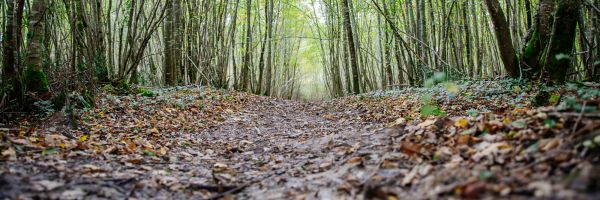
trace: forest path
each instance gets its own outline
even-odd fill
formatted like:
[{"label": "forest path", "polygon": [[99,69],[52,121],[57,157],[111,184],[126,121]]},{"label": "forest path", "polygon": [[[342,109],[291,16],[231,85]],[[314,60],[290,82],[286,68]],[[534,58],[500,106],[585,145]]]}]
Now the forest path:
[{"label": "forest path", "polygon": [[[447,197],[478,199],[482,197],[520,199],[555,197],[559,199],[597,199],[600,184],[598,151],[579,144],[583,140],[600,144],[598,112],[585,116],[571,108],[559,113],[554,107],[530,108],[532,93],[502,91],[491,96],[472,89],[482,88],[481,84],[460,86],[467,92],[449,100],[445,94],[438,94],[437,105],[447,113],[441,116],[424,117],[420,97],[424,92],[418,89],[383,95],[377,94],[352,96],[325,102],[306,102],[282,100],[243,93],[191,86],[161,89],[140,94],[122,95],[105,94],[99,97],[95,107],[82,111],[78,129],[67,129],[66,116],[57,113],[40,123],[26,121],[2,134],[0,145],[0,199],[289,199],[435,199]],[[600,101],[588,101],[586,106],[600,108]],[[575,133],[573,127],[580,127]]]},{"label": "forest path", "polygon": [[[366,172],[378,164],[374,160],[371,165],[352,158],[373,153],[366,149],[383,148],[390,140],[389,135],[377,133],[382,124],[362,122],[350,113],[336,113],[335,105],[322,102],[305,102],[273,99],[267,97],[251,96],[240,103],[241,107],[235,111],[225,109],[227,100],[201,100],[201,108],[194,107],[182,108],[176,112],[168,104],[163,104],[161,98],[192,99],[184,89],[181,96],[176,92],[157,99],[131,96],[109,96],[104,98],[85,120],[86,126],[74,131],[76,139],[72,140],[56,134],[56,130],[62,130],[58,124],[48,123],[50,128],[37,127],[35,132],[22,139],[18,135],[10,136],[11,143],[16,144],[17,152],[0,165],[0,198],[85,199],[105,198],[114,199],[134,198],[173,199],[216,199],[232,195],[240,199],[287,199],[301,197],[325,199],[340,195],[336,192],[343,176],[350,172],[347,162],[354,166],[359,165],[365,180],[369,178]],[[213,112],[205,116],[193,116],[197,109]],[[188,125],[204,127],[190,132]],[[377,159],[382,155],[375,152],[371,158]],[[216,121],[205,127],[206,120]],[[168,147],[168,152],[162,152],[162,147]],[[86,134],[91,134],[88,139],[82,139]],[[77,143],[73,149],[67,145]],[[348,119],[340,116],[353,116]]]},{"label": "forest path", "polygon": [[[325,199],[337,196],[336,188],[342,181],[342,176],[349,172],[348,166],[344,166],[350,159],[359,154],[368,154],[372,152],[363,152],[363,146],[368,145],[372,147],[385,146],[390,140],[389,136],[378,130],[381,124],[366,123],[351,119],[335,118],[329,106],[322,102],[302,102],[261,98],[259,102],[252,103],[243,111],[226,119],[224,123],[211,129],[203,140],[207,142],[206,146],[214,148],[217,155],[217,162],[232,168],[238,177],[245,180],[238,195],[243,198],[266,199],[296,198],[300,196],[311,198]],[[365,171],[371,168],[360,168]]]}]

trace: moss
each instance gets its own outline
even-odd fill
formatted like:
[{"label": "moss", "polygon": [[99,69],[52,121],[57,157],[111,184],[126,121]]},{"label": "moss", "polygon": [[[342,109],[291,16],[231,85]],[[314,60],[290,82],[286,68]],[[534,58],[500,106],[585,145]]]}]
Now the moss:
[{"label": "moss", "polygon": [[527,77],[531,77],[540,72],[540,67],[539,60],[542,49],[540,43],[539,33],[536,29],[532,35],[532,36],[529,40],[526,45],[523,49],[521,55],[521,62],[522,62],[526,65],[524,70],[526,74]]},{"label": "moss", "polygon": [[576,0],[560,0],[555,14],[556,21],[554,27],[554,33],[551,38],[550,47],[547,53],[546,62],[546,69],[550,76],[551,81],[555,83],[563,83],[567,77],[567,71],[571,67],[572,56],[573,52],[576,32],[577,21],[579,14],[579,2]]},{"label": "moss", "polygon": [[39,94],[43,94],[49,92],[48,81],[45,73],[41,70],[34,70],[31,66],[26,69],[25,74],[25,78],[27,87],[27,91],[34,92]]},{"label": "moss", "polygon": [[549,92],[545,91],[539,91],[535,96],[533,100],[532,101],[532,105],[536,107],[548,106],[550,103],[550,96]]},{"label": "moss", "polygon": [[532,57],[536,52],[534,52],[536,48],[535,47],[537,43],[539,40],[539,35],[538,31],[535,31],[532,35],[531,39],[529,40],[527,44],[523,50],[522,57],[524,59],[528,59]]},{"label": "moss", "polygon": [[108,73],[108,69],[105,63],[106,63],[106,60],[104,56],[101,52],[97,52],[95,58],[95,66],[96,76],[97,80],[101,83],[108,83],[109,81]]}]

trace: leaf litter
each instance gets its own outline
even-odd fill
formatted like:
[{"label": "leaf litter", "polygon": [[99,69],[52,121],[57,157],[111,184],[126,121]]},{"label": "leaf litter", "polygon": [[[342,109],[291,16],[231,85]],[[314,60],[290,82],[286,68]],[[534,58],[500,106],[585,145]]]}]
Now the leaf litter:
[{"label": "leaf litter", "polygon": [[[282,100],[202,87],[181,87],[155,90],[156,95],[102,95],[94,108],[80,111],[76,129],[69,128],[66,117],[54,115],[42,122],[24,120],[14,127],[3,131],[0,177],[0,198],[39,198],[62,199],[102,198],[117,199],[129,198],[200,199],[354,199],[527,198],[592,199],[600,192],[600,175],[598,166],[599,124],[597,97],[576,99],[567,106],[553,105],[536,108],[530,104],[535,94],[530,90],[506,87],[493,82],[481,81],[452,85],[452,90],[412,88],[347,97],[324,102],[303,102]],[[434,106],[438,113],[422,113],[422,106]],[[426,105],[422,97],[431,98]]]}]

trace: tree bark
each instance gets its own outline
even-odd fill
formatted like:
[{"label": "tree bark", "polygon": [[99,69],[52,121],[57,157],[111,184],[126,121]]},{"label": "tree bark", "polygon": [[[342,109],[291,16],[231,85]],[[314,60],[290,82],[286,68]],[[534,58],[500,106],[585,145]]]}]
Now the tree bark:
[{"label": "tree bark", "polygon": [[247,0],[246,5],[246,16],[247,20],[246,23],[246,34],[245,51],[244,62],[241,71],[241,80],[239,90],[243,91],[247,91],[247,90],[249,83],[249,70],[251,63],[251,56],[252,52],[251,47],[252,40],[251,21],[251,1],[253,0]]},{"label": "tree bark", "polygon": [[342,0],[343,18],[343,24],[345,29],[346,35],[347,44],[349,53],[350,63],[352,71],[352,83],[353,93],[356,94],[360,93],[360,87],[357,56],[356,50],[353,33],[351,22],[350,13],[349,0]]},{"label": "tree bark", "polygon": [[542,57],[551,35],[554,19],[552,14],[555,9],[555,0],[541,0],[539,4],[537,12],[529,34],[526,38],[527,43],[521,53],[521,61],[523,64],[526,77],[531,77],[539,73],[542,68],[545,58]]},{"label": "tree bark", "polygon": [[555,17],[554,26],[550,40],[546,60],[545,67],[550,76],[550,80],[554,83],[560,83],[564,82],[567,76],[567,71],[571,65],[571,62],[575,55],[573,54],[576,31],[577,23],[581,4],[581,0],[558,0],[557,9],[555,13]]},{"label": "tree bark", "polygon": [[45,99],[49,99],[48,91],[49,93],[48,81],[46,75],[43,71],[43,63],[42,56],[44,49],[43,41],[45,40],[44,35],[45,30],[44,23],[45,17],[48,7],[47,0],[35,0],[32,4],[32,8],[29,17],[29,30],[28,34],[30,38],[28,44],[28,54],[26,60],[26,64],[27,66],[25,74],[26,78],[27,91],[34,93]]},{"label": "tree bark", "polygon": [[[7,7],[5,11],[7,15],[5,19],[5,24],[2,45],[3,57],[2,64],[3,68],[2,79],[2,88],[6,89],[6,91],[0,91],[1,92],[5,92],[5,94],[0,94],[0,102],[5,98],[10,99],[16,98],[19,103],[23,103],[23,84],[19,76],[20,68],[18,64],[19,49],[20,45],[19,45],[22,21],[22,15],[24,4],[24,0],[8,0],[6,3]],[[0,105],[1,107],[6,105]]]},{"label": "tree bark", "polygon": [[518,67],[517,57],[515,49],[512,43],[512,39],[509,25],[506,20],[505,16],[501,9],[500,4],[497,0],[485,0],[486,5],[489,13],[490,13],[494,27],[496,39],[498,45],[505,71],[512,77],[520,77],[520,71]]}]

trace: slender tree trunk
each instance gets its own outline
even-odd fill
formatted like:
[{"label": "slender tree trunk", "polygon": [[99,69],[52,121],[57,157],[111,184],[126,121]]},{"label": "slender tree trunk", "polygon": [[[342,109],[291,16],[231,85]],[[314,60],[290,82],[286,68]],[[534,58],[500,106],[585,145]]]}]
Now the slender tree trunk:
[{"label": "slender tree trunk", "polygon": [[[2,87],[7,89],[7,94],[0,94],[0,102],[4,100],[5,98],[10,99],[16,98],[19,103],[23,103],[23,86],[20,75],[19,77],[20,68],[18,64],[18,59],[20,43],[20,35],[22,23],[22,15],[24,4],[24,0],[9,0],[5,2],[7,4],[4,32],[2,40],[3,54],[2,64],[3,68],[2,79]],[[0,105],[1,107],[6,105]]]},{"label": "slender tree trunk", "polygon": [[512,39],[510,31],[510,28],[502,11],[498,0],[485,0],[486,5],[489,12],[491,16],[495,31],[496,39],[501,56],[501,59],[504,65],[504,68],[509,75],[513,77],[520,77],[520,72],[518,66],[517,57],[515,49],[512,43]]},{"label": "slender tree trunk", "polygon": [[352,71],[352,77],[353,93],[356,94],[360,93],[360,87],[358,67],[357,56],[351,22],[350,13],[351,11],[349,5],[349,0],[342,0],[342,9],[344,22],[343,24],[345,28],[347,43],[349,53],[350,63]]},{"label": "slender tree trunk", "polygon": [[241,72],[241,80],[239,90],[243,91],[247,91],[248,86],[250,81],[249,78],[249,71],[251,63],[251,57],[252,51],[251,46],[252,40],[251,19],[251,1],[253,0],[247,0],[246,3],[246,19],[247,17],[246,26],[246,32],[245,53],[243,66]]},{"label": "slender tree trunk", "polygon": [[274,4],[273,0],[269,0],[266,4],[269,4],[268,9],[268,13],[267,17],[268,21],[267,25],[267,38],[268,42],[267,46],[266,67],[266,72],[265,70],[266,75],[265,80],[265,90],[264,95],[271,95],[272,79],[272,71],[273,65],[272,67],[273,59],[273,51],[272,53],[273,48],[272,39],[273,39],[272,34],[273,30],[274,12]]},{"label": "slender tree trunk", "polygon": [[164,21],[163,29],[164,45],[164,65],[163,63],[164,71],[164,81],[166,86],[172,86],[176,85],[176,79],[177,75],[176,72],[175,59],[173,53],[174,44],[173,37],[174,33],[173,33],[174,15],[173,6],[173,2],[167,2],[166,9],[166,17]]}]

